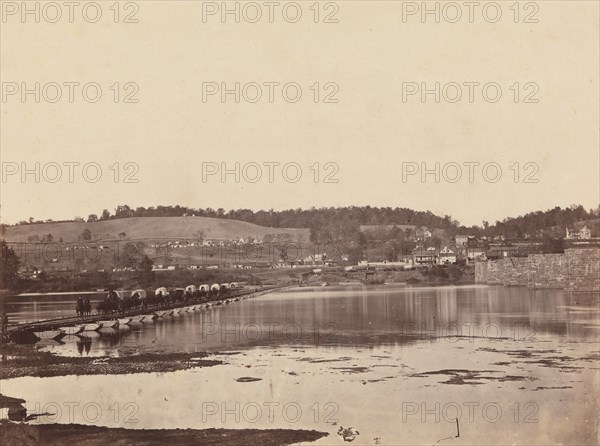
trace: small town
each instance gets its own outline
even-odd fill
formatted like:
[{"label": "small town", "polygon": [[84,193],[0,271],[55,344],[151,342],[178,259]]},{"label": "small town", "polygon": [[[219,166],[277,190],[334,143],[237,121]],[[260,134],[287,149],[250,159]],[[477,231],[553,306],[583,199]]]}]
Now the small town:
[{"label": "small town", "polygon": [[[277,384],[292,394],[298,376],[306,385],[315,380],[323,387],[331,373],[340,374],[331,364],[342,364],[341,380],[379,394],[407,387],[397,379],[409,380],[418,392],[425,392],[421,379],[440,390],[445,405],[457,404],[444,387],[467,388],[504,382],[520,386],[495,402],[499,411],[517,405],[545,412],[574,386],[563,384],[564,374],[584,370],[582,389],[594,384],[594,368],[600,288],[600,211],[576,206],[551,209],[466,228],[448,218],[401,208],[328,208],[277,212],[225,211],[161,207],[158,217],[155,210],[119,205],[114,211],[61,222],[34,220],[2,226],[2,294],[2,368],[2,434],[28,445],[25,435],[43,427],[45,435],[66,435],[53,421],[57,409],[51,401],[37,399],[44,392],[35,385],[24,387],[17,383],[39,375],[43,382],[72,377],[105,387],[104,376],[142,378],[146,373],[175,374],[210,396],[199,405],[172,391],[166,393],[179,404],[192,404],[206,423],[238,445],[237,435],[272,436],[269,423],[256,433],[240,408],[241,425],[213,416],[231,410],[221,394],[195,380],[194,372],[209,380],[226,379],[236,383],[259,383],[271,376],[257,367],[266,351],[287,371]],[[342,412],[337,422],[298,420],[300,428],[284,430],[276,444],[328,441],[347,443],[369,436],[390,435],[391,420],[367,425],[350,410],[354,391],[336,391],[335,402],[321,401],[316,393],[313,402]],[[446,363],[435,371],[404,363],[403,354],[425,346]],[[170,430],[161,434],[168,444],[194,443],[198,430],[184,431]],[[133,432],[118,433],[109,428],[123,425],[104,417],[98,435],[135,442]],[[127,393],[126,401],[113,394],[111,404],[146,408],[155,399]],[[396,403],[395,411],[413,426],[420,406],[410,400]],[[465,432],[467,420],[457,416],[436,427],[436,437],[448,431]],[[73,417],[71,426],[94,443],[85,413]],[[485,371],[468,363],[469,355],[490,355]],[[91,399],[98,413],[108,410],[84,392],[79,404]],[[152,418],[142,418],[145,432],[154,432]],[[577,338],[579,349],[571,353],[564,345]],[[586,438],[594,429],[583,423],[580,430]],[[519,368],[517,375],[501,369],[504,364]],[[391,370],[381,375],[382,357]],[[291,226],[301,221],[319,221],[307,226]],[[538,367],[550,368],[550,377],[539,373]],[[531,358],[524,365],[516,357]],[[375,353],[363,354],[360,345]],[[553,352],[563,351],[559,360]]]},{"label": "small town", "polygon": [[[94,227],[112,220],[126,228],[129,218],[139,220],[135,215],[149,212],[124,205],[117,208],[114,217],[106,209],[101,218],[91,214],[86,221],[74,218],[73,223],[85,228],[64,236],[56,236],[50,231],[60,222],[24,222],[3,230],[28,233],[6,242],[20,259],[18,274],[23,290],[66,291],[73,281],[89,283],[89,291],[107,287],[101,285],[114,282],[114,287],[144,285],[161,286],[160,282],[148,280],[155,273],[166,278],[173,273],[178,286],[188,286],[186,282],[197,276],[210,278],[210,271],[220,277],[259,283],[261,274],[271,275],[267,282],[287,280],[294,283],[330,283],[354,281],[365,283],[399,282],[404,283],[475,283],[475,263],[509,258],[524,258],[535,255],[563,253],[567,250],[593,249],[600,246],[597,211],[587,214],[590,218],[567,224],[545,227],[535,227],[526,232],[516,223],[516,230],[506,230],[511,224],[498,223],[492,227],[460,228],[443,220],[444,227],[402,224],[356,225],[339,233],[301,229],[257,228],[254,233],[250,228],[240,229],[235,237],[210,237],[211,224],[205,224],[203,218],[183,209],[167,209],[166,213],[179,213],[181,217],[166,217],[165,224],[190,225],[190,233],[180,232],[178,237],[160,237],[160,232],[139,236],[131,231],[97,235]],[[581,213],[581,207],[560,212]],[[145,271],[146,280],[133,283]],[[528,218],[546,219],[532,214]],[[140,217],[150,220],[157,217]]]}]

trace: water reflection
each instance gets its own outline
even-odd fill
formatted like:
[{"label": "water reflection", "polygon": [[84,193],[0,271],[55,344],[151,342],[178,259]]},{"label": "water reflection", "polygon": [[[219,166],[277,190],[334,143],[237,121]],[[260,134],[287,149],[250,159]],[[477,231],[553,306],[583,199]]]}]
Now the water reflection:
[{"label": "water reflection", "polygon": [[148,352],[162,352],[214,350],[230,350],[261,346],[293,345],[368,346],[383,344],[411,344],[431,339],[466,337],[495,339],[532,340],[535,336],[564,337],[580,340],[599,337],[599,314],[594,295],[570,295],[558,290],[537,291],[519,288],[467,286],[462,287],[410,288],[373,287],[355,288],[300,288],[218,307],[207,308],[111,329],[102,329],[99,333],[87,332],[81,337],[66,336],[63,344],[47,343],[43,348],[65,355],[119,356]]},{"label": "water reflection", "polygon": [[92,339],[88,337],[80,337],[76,342],[77,350],[80,355],[83,355],[84,350],[87,356],[88,355],[89,355],[91,349],[92,343]]},{"label": "water reflection", "polygon": [[[336,433],[341,426],[354,426],[360,433],[358,444],[440,444],[456,431],[455,419],[436,408],[439,420],[431,412],[433,407],[462,407],[460,438],[453,438],[445,444],[598,444],[597,364],[599,324],[598,295],[586,294],[569,295],[559,291],[537,291],[515,288],[469,286],[436,288],[303,288],[142,323],[62,338],[63,344],[48,342],[43,348],[74,356],[125,355],[147,352],[206,350],[212,348],[225,352],[214,356],[225,364],[170,373],[68,376],[41,378],[24,377],[2,381],[3,393],[24,398],[30,411],[39,412],[34,405],[60,404],[63,409],[77,401],[79,409],[92,401],[102,403],[101,420],[90,422],[83,411],[74,411],[74,423],[133,428],[110,410],[115,405],[134,404],[137,408],[135,428],[191,428],[314,429],[331,434],[315,444],[348,444]],[[242,414],[239,420],[217,413],[207,416],[206,403],[223,410],[233,408],[236,401],[242,407],[283,407],[292,401],[302,409],[303,417],[292,425],[281,416],[246,419]],[[335,425],[320,417],[314,419],[314,408],[333,402],[337,411]],[[535,328],[534,339],[515,343],[513,327]],[[483,408],[490,404],[499,407],[503,415],[498,421],[487,419]],[[473,340],[455,337],[455,327],[472,327]],[[421,412],[404,418],[405,404],[415,405]],[[529,407],[535,407],[535,422],[523,421]],[[244,376],[258,381],[239,381]],[[315,326],[321,336],[314,337]]]}]

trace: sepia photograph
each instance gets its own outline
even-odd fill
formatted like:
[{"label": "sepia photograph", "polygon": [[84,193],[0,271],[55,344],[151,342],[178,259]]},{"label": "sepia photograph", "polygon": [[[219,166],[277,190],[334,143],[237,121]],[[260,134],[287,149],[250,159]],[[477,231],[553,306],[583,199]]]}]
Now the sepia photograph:
[{"label": "sepia photograph", "polygon": [[400,0],[95,0],[0,0],[0,445],[5,446],[184,446],[313,445],[462,446],[600,446],[600,2],[593,0],[404,1]]}]

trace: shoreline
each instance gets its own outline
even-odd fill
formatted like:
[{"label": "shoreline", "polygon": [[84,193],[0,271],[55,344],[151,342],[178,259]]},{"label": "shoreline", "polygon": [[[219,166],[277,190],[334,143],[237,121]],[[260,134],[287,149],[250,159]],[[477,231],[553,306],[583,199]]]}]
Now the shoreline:
[{"label": "shoreline", "polygon": [[59,446],[70,443],[82,446],[105,446],[109,444],[138,444],[148,446],[162,446],[166,444],[175,444],[185,446],[208,445],[244,446],[250,444],[257,444],[269,446],[281,446],[315,441],[329,434],[313,430],[273,429],[264,430],[254,429],[138,429],[114,428],[100,427],[77,424],[49,424],[31,425],[6,421],[0,421],[0,443],[5,445],[36,446],[40,445]]},{"label": "shoreline", "polygon": [[[90,277],[83,273],[60,284],[49,281],[27,281],[12,291],[0,290],[0,296],[9,295],[27,297],[45,295],[43,294],[65,295],[97,292],[109,283],[116,289],[136,289],[141,288],[154,289],[168,283],[175,287],[183,288],[191,283],[201,283],[246,282],[257,285],[269,286],[276,285],[288,285],[299,282],[299,275],[312,274],[313,266],[304,266],[296,268],[276,268],[245,270],[226,268],[215,270],[180,270],[161,272],[150,280],[143,283],[134,276],[126,276],[116,273],[104,278]],[[471,265],[442,265],[434,268],[417,268],[413,270],[390,270],[384,269],[372,270],[377,274],[376,282],[398,282],[413,286],[438,284],[442,285],[475,284],[475,267]],[[323,267],[318,276],[306,281],[310,284],[353,282],[369,284],[364,271],[345,271],[340,267]],[[72,291],[82,285],[79,279],[87,279],[86,291]]]},{"label": "shoreline", "polygon": [[50,377],[74,375],[74,376],[103,374],[112,375],[138,373],[159,373],[222,365],[224,361],[206,359],[210,354],[205,352],[185,353],[145,353],[137,355],[118,357],[73,357],[56,355],[50,352],[43,352],[30,345],[2,344],[0,348],[0,380],[4,380],[22,377]]},{"label": "shoreline", "polygon": [[[390,425],[389,419],[372,424],[351,415],[355,412],[351,402],[359,392],[384,392],[392,386],[407,392],[405,399],[415,401],[419,394],[434,395],[437,401],[485,401],[488,390],[502,386],[508,393],[495,399],[500,407],[508,409],[512,404],[536,404],[540,411],[539,421],[555,415],[553,407],[567,395],[591,394],[581,385],[563,383],[564,387],[555,387],[556,378],[574,379],[598,359],[592,345],[577,352],[557,356],[561,343],[548,345],[542,338],[525,346],[515,345],[512,339],[498,339],[491,347],[485,339],[477,339],[474,344],[463,338],[456,344],[438,344],[434,354],[441,359],[441,363],[422,364],[414,355],[400,356],[385,347],[359,355],[348,350],[324,351],[293,348],[271,350],[270,365],[277,364],[277,368],[285,372],[280,379],[280,389],[296,389],[304,394],[309,388],[307,402],[320,401],[322,386],[308,384],[307,388],[295,387],[303,376],[311,381],[320,375],[322,382],[328,381],[329,372],[336,371],[340,376],[351,399],[333,399],[341,410],[339,418],[341,426],[355,426],[360,433],[359,443],[380,436],[390,438],[393,433],[385,427]],[[110,425],[100,429],[112,441],[124,444],[155,444],[146,442],[148,433],[171,439],[160,444],[224,444],[232,446],[252,444],[248,438],[255,439],[260,444],[288,444],[300,441],[305,444],[313,439],[311,429],[329,432],[323,444],[341,444],[335,433],[337,427],[309,424],[297,425],[302,431],[276,431],[289,427],[281,424],[261,426],[261,431],[236,430],[257,427],[250,425],[208,425],[190,422],[189,412],[185,423],[152,424],[152,416],[140,421],[139,429],[124,429]],[[169,402],[162,405],[162,411],[172,407],[181,407],[190,399],[180,393],[181,389],[176,383],[188,382],[191,374],[201,373],[211,383],[218,376],[229,382],[242,376],[251,377],[257,382],[243,386],[257,386],[259,395],[269,389],[267,369],[255,368],[246,372],[248,364],[254,364],[265,353],[258,351],[252,356],[223,352],[214,356],[226,367],[212,368],[169,376],[173,379],[173,391],[159,394],[168,397]],[[16,435],[23,431],[35,438],[39,433],[47,445],[45,429],[56,429],[56,436],[76,441],[86,436],[93,442],[81,444],[97,445],[96,426],[89,426],[78,419],[68,419],[73,424],[43,425],[49,427],[37,427],[43,418],[25,424],[1,423],[0,427]],[[28,380],[16,385],[7,385],[5,389],[17,414],[23,397],[31,411],[44,388],[40,381],[32,382]],[[113,380],[133,387],[125,389],[123,394],[113,392],[112,402],[117,394],[124,401],[136,401],[140,404],[146,404],[154,398],[135,400],[136,386],[144,387],[161,380],[151,370]],[[92,401],[93,389],[77,397],[68,389],[49,401]],[[228,401],[232,394],[215,387],[204,394],[205,401]],[[84,390],[96,382],[100,387],[110,385],[113,379],[109,371],[107,377],[83,378],[80,384]],[[481,364],[465,366],[457,358],[461,351],[468,355],[478,351],[484,359]],[[25,347],[18,347],[8,354],[24,351],[34,361],[52,354]],[[92,358],[81,358],[92,374],[104,374],[101,362]],[[429,440],[444,437],[435,425],[425,436]],[[482,438],[470,431],[469,439],[474,444],[483,444]],[[6,444],[40,444],[21,442],[19,437],[8,437]],[[195,388],[188,389],[193,393],[206,388],[199,378]],[[69,374],[69,366],[60,370],[61,375],[70,375],[68,383],[78,376]],[[595,433],[592,427],[583,430],[582,438],[586,439]],[[179,361],[175,355],[159,355],[166,362]],[[514,427],[514,419],[510,415],[501,426]],[[53,412],[42,406],[36,406],[35,412]],[[522,370],[514,374],[505,367],[509,365]],[[48,385],[59,384],[65,380],[48,380]],[[415,419],[412,426],[418,428],[425,427]],[[34,418],[35,414],[20,413],[21,417]],[[391,412],[400,413],[400,401]],[[561,443],[562,436],[556,436],[553,442]],[[406,444],[434,444],[413,441]],[[545,372],[543,377],[537,373],[541,367]],[[31,383],[32,388],[22,388],[27,383]],[[212,436],[216,429],[221,437]],[[156,411],[153,417],[160,416],[160,410]],[[245,433],[253,437],[236,436]],[[510,391],[518,393],[511,398]],[[296,435],[305,436],[298,440]],[[584,441],[576,444],[589,444]]]}]

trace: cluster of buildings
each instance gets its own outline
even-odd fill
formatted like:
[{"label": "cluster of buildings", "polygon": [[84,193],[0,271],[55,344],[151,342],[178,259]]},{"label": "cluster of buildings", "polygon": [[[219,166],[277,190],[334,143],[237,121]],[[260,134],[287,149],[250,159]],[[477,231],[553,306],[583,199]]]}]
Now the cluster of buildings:
[{"label": "cluster of buildings", "polygon": [[272,267],[277,268],[286,268],[309,267],[330,267],[339,266],[341,262],[348,261],[348,255],[343,255],[339,258],[331,258],[325,253],[315,253],[302,258],[294,259],[285,259],[287,260],[280,259],[272,264]]},{"label": "cluster of buildings", "polygon": [[417,246],[413,251],[411,260],[414,265],[433,264],[455,264],[458,259],[458,254],[456,250],[446,246],[440,249],[433,247],[429,247]]},{"label": "cluster of buildings", "polygon": [[151,244],[149,247],[159,249],[169,248],[176,249],[181,248],[204,247],[226,247],[237,246],[258,245],[262,245],[263,241],[251,237],[245,238],[241,237],[240,239],[220,240],[213,240],[209,239],[203,240],[199,240],[171,241],[163,243]]},{"label": "cluster of buildings", "polygon": [[524,255],[535,251],[539,248],[540,242],[524,241],[514,241],[510,242],[506,241],[504,236],[498,236],[491,238],[484,236],[480,238],[470,235],[456,235],[453,246],[444,246],[440,249],[418,245],[413,252],[413,264],[420,265],[453,264],[460,260],[468,262],[478,259],[506,257]]},{"label": "cluster of buildings", "polygon": [[[433,247],[426,247],[419,243],[413,252],[412,261],[415,264],[451,264],[461,260],[471,261],[476,259],[480,259],[525,256],[539,251],[542,245],[541,240],[535,241],[526,236],[521,240],[508,240],[503,236],[488,237],[484,236],[480,238],[470,235],[456,235],[454,246],[445,246],[439,250]],[[585,241],[589,242],[593,240],[591,231],[586,225],[579,230],[566,228],[565,240]]]},{"label": "cluster of buildings", "polygon": [[398,266],[402,265],[406,268],[429,265],[436,265],[455,264],[459,261],[464,261],[468,262],[489,257],[504,257],[514,255],[532,250],[532,242],[512,243],[508,244],[501,235],[492,239],[484,236],[479,239],[471,235],[457,235],[454,240],[454,244],[447,244],[439,247],[427,246],[428,239],[424,239],[417,243],[411,254],[402,258],[399,262],[367,262],[369,266]]}]

